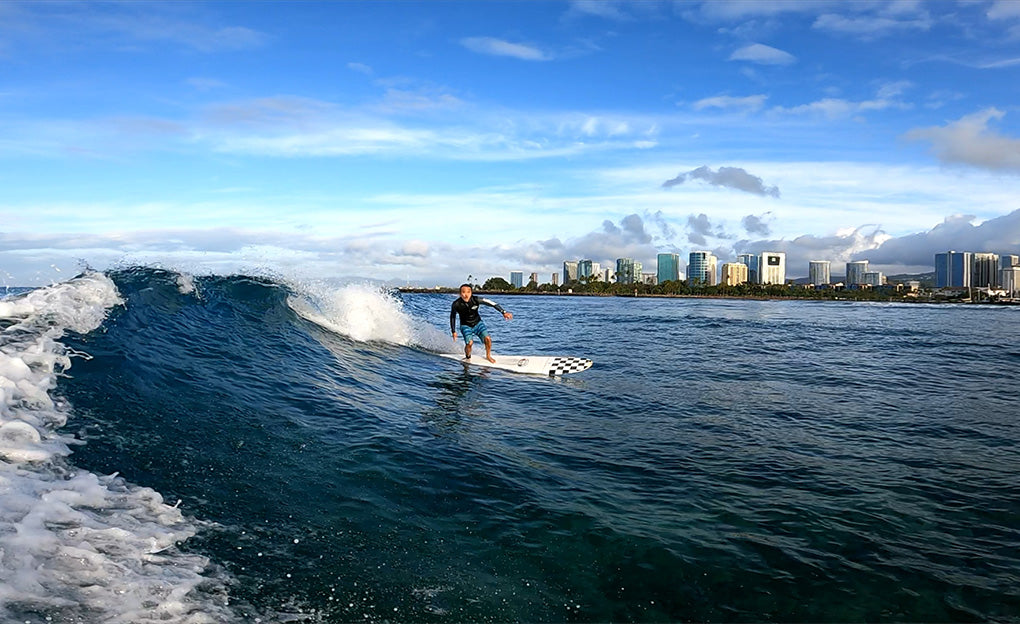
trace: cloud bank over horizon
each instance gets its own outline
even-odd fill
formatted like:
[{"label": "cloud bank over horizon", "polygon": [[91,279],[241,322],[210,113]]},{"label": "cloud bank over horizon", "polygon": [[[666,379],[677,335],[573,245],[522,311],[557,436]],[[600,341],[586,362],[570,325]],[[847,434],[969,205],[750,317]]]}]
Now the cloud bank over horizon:
[{"label": "cloud bank over horizon", "polygon": [[[935,254],[950,250],[1001,253],[1020,253],[1020,208],[1011,213],[976,224],[974,215],[956,215],[928,230],[891,238],[876,224],[825,235],[804,234],[790,239],[736,238],[704,213],[689,215],[681,225],[659,214],[630,214],[615,222],[607,219],[588,233],[574,238],[551,238],[498,246],[460,245],[379,235],[328,237],[306,234],[240,230],[233,228],[160,230],[123,232],[113,235],[31,234],[0,233],[0,267],[13,256],[36,261],[34,268],[46,283],[65,278],[83,265],[99,269],[137,265],[158,265],[194,273],[267,272],[291,277],[396,280],[425,286],[460,283],[466,275],[507,277],[510,270],[539,273],[542,282],[549,282],[549,274],[560,272],[565,260],[591,259],[614,270],[616,258],[629,257],[644,262],[645,272],[653,272],[657,253],[679,253],[685,264],[690,251],[706,248],[719,256],[721,262],[734,261],[738,253],[786,252],[789,277],[806,277],[809,260],[831,260],[834,275],[841,274],[843,262],[866,260],[887,274],[931,272]],[[768,234],[760,216],[748,215],[746,233]],[[379,276],[380,268],[390,267],[400,277]],[[52,253],[62,260],[55,267],[48,258]],[[347,267],[348,275],[337,274],[336,266]],[[681,245],[679,233],[687,235]]]}]

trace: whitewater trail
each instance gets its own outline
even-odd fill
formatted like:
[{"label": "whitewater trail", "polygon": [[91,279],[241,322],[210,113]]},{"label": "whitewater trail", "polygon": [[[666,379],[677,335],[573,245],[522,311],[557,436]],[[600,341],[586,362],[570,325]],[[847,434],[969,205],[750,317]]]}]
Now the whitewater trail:
[{"label": "whitewater trail", "polygon": [[152,489],[136,486],[115,475],[98,475],[75,468],[69,458],[75,438],[58,430],[74,415],[71,406],[54,394],[58,378],[71,368],[73,356],[88,357],[68,349],[59,341],[68,331],[83,334],[97,330],[112,309],[124,303],[112,281],[104,275],[90,272],[65,282],[0,301],[0,601],[0,620],[26,622],[62,621],[127,623],[153,621],[177,623],[225,622],[235,619],[226,602],[224,587],[204,574],[210,564],[205,557],[180,552],[175,546],[195,535],[199,527]]},{"label": "whitewater trail", "polygon": [[291,285],[297,292],[288,298],[288,306],[301,317],[326,329],[360,342],[383,342],[441,353],[453,353],[449,335],[408,313],[399,299],[385,289],[362,284],[351,284],[338,288],[316,283],[306,282]]}]

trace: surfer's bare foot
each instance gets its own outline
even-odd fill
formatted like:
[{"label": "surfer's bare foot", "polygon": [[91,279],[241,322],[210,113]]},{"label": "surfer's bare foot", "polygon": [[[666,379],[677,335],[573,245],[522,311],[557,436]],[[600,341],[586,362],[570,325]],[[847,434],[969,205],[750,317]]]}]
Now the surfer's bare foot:
[{"label": "surfer's bare foot", "polygon": [[495,357],[494,359],[491,355],[492,354],[486,354],[486,359],[491,363],[496,363]]}]

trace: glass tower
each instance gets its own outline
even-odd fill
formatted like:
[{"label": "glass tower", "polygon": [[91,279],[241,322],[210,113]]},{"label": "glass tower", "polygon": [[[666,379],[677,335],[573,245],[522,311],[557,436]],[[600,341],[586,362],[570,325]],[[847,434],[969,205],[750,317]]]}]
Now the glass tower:
[{"label": "glass tower", "polygon": [[667,281],[679,281],[679,255],[674,253],[661,253],[657,255],[657,282],[661,284]]},{"label": "glass tower", "polygon": [[962,252],[948,251],[950,252],[935,254],[936,288],[952,287],[967,288],[971,286],[972,268],[973,261],[971,252]]},{"label": "glass tower", "polygon": [[689,255],[689,261],[687,275],[688,281],[691,283],[697,282],[703,285],[713,285],[717,284],[716,273],[717,259],[710,251],[692,251]]}]

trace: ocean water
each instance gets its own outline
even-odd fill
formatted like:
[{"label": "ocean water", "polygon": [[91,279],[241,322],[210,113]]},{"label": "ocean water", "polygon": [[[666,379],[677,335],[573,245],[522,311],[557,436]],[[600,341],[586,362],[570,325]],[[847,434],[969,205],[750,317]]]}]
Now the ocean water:
[{"label": "ocean water", "polygon": [[1020,368],[1020,308],[828,302],[508,296],[496,299],[516,316],[507,323],[485,308],[497,353],[581,355],[596,361],[588,372],[561,378],[537,378],[472,368],[435,356],[461,348],[448,336],[449,295],[404,295],[357,285],[340,287],[248,277],[193,277],[146,268],[85,276],[0,301],[0,622],[216,622],[911,621],[1020,621],[1020,409],[1015,388]]}]

